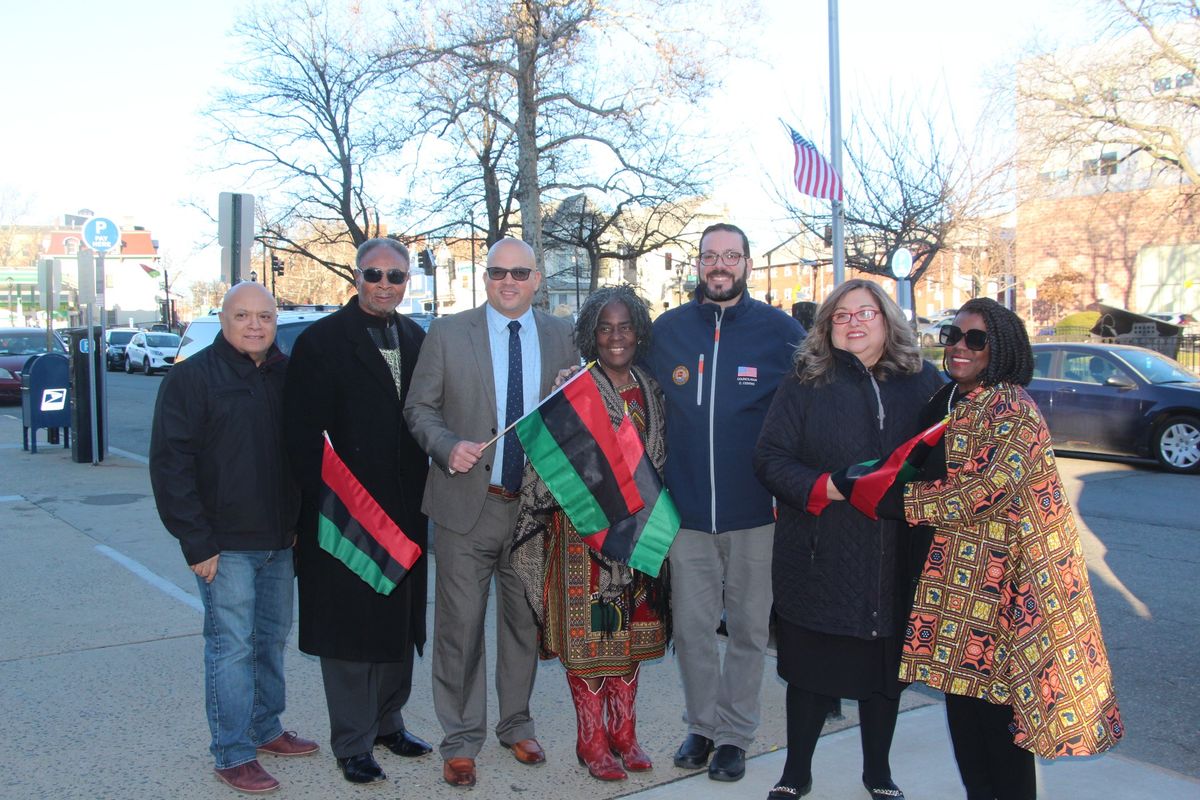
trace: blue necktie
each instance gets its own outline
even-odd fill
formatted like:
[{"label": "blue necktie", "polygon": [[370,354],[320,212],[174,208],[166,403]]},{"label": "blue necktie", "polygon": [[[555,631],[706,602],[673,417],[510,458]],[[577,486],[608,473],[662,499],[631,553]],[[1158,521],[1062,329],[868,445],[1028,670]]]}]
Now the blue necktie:
[{"label": "blue necktie", "polygon": [[[513,320],[508,323],[509,333],[507,392],[505,414],[505,427],[509,426],[522,416],[524,410],[523,391],[522,356],[519,332],[521,325],[519,321]],[[504,436],[503,452],[502,487],[508,491],[516,493],[520,491],[523,467],[523,453],[516,433],[514,429]]]}]

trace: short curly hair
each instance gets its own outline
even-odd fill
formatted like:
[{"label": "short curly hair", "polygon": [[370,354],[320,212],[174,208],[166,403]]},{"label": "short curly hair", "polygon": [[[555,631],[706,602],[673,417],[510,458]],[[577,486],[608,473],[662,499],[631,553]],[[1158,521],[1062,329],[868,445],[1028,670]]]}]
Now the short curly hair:
[{"label": "short curly hair", "polygon": [[1009,383],[1026,387],[1033,378],[1034,358],[1024,322],[1014,312],[990,298],[974,298],[963,305],[957,313],[975,313],[982,317],[986,327],[990,349],[989,361],[980,378],[981,385],[992,386],[1001,383]]},{"label": "short curly hair", "polygon": [[588,296],[579,310],[574,331],[575,344],[584,360],[590,362],[598,359],[598,350],[596,342],[596,331],[603,308],[613,302],[620,302],[628,309],[637,341],[637,357],[642,358],[649,348],[652,324],[647,302],[638,295],[633,287],[627,284],[601,288]]}]

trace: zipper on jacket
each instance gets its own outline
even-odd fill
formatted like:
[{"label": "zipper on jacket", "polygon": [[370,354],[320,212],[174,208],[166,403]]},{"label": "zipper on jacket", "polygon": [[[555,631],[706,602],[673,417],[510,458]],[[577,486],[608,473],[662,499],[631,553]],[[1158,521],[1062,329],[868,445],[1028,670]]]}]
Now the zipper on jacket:
[{"label": "zipper on jacket", "polygon": [[717,530],[716,519],[717,513],[714,438],[716,386],[717,366],[721,325],[725,308],[719,306],[716,317],[712,355],[712,363],[710,368],[709,397],[708,441],[710,482],[710,522],[711,532],[715,534]]}]

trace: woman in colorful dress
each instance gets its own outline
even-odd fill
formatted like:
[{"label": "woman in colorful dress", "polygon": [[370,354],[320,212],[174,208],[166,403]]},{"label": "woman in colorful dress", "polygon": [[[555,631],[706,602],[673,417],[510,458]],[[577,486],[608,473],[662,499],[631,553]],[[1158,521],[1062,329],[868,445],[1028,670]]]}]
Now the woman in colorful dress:
[{"label": "woman in colorful dress", "polygon": [[880,516],[907,520],[931,537],[907,627],[899,678],[923,682],[945,693],[947,717],[956,759],[969,800],[1032,800],[1036,797],[1035,757],[1096,754],[1112,747],[1124,732],[1113,689],[1111,673],[1074,516],[1059,474],[1047,427],[1025,387],[1032,378],[1033,356],[1024,324],[1013,312],[985,297],[968,301],[941,335],[945,369],[952,382],[933,396],[923,413],[923,422],[934,425],[945,418],[944,433],[925,459],[919,480],[890,490],[876,508]]},{"label": "woman in colorful dress", "polygon": [[[627,778],[626,771],[648,771],[653,764],[637,742],[635,703],[640,663],[664,656],[669,636],[668,592],[665,586],[666,563],[657,579],[604,557],[584,542],[533,469],[528,466],[522,490],[521,508],[514,538],[512,565],[521,577],[540,628],[541,657],[562,660],[576,710],[578,726],[577,755],[593,777],[608,781]],[[593,291],[579,311],[574,341],[587,362],[597,362],[591,369],[615,430],[628,413],[640,435],[647,455],[661,476],[665,455],[662,392],[647,372],[633,363],[649,344],[651,324],[648,308],[630,286],[620,286]]]}]

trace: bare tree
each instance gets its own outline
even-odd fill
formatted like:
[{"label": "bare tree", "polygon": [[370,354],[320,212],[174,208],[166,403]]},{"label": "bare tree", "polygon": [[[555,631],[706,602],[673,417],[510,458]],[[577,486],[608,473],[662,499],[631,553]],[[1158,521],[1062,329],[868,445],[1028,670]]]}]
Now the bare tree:
[{"label": "bare tree", "polygon": [[382,21],[371,16],[360,2],[334,8],[328,0],[305,0],[253,7],[237,24],[234,32],[242,41],[248,58],[231,72],[232,86],[218,94],[208,113],[219,127],[225,148],[233,157],[232,167],[244,169],[261,182],[278,205],[268,210],[261,241],[276,249],[311,259],[352,281],[352,265],[343,258],[347,244],[351,248],[382,233],[380,199],[384,183],[398,171],[397,154],[409,135],[403,116],[395,113],[396,84],[404,74],[400,55],[384,41]]},{"label": "bare tree", "polygon": [[1032,54],[1017,66],[1018,117],[1025,151],[1036,155],[1025,167],[1027,180],[1037,177],[1046,182],[1140,171],[1159,184],[1165,181],[1200,185],[1200,164],[1196,163],[1195,138],[1200,126],[1200,8],[1195,0],[1097,0],[1097,44]]},{"label": "bare tree", "polygon": [[[713,22],[711,5],[702,16],[690,2],[611,0],[515,0],[505,5],[480,4],[466,14],[459,3],[443,12],[426,53],[429,57],[451,62],[458,73],[474,76],[479,93],[462,97],[461,110],[485,112],[515,143],[515,173],[522,237],[533,245],[539,266],[543,263],[543,195],[591,190],[602,193],[658,178],[647,164],[657,157],[656,137],[668,131],[662,120],[670,104],[693,103],[716,85],[710,67],[728,52],[723,42],[736,40],[736,23],[726,27]],[[621,192],[628,197],[640,192],[635,187]],[[725,9],[734,18],[740,9]],[[721,31],[720,41],[711,32]]]}]

